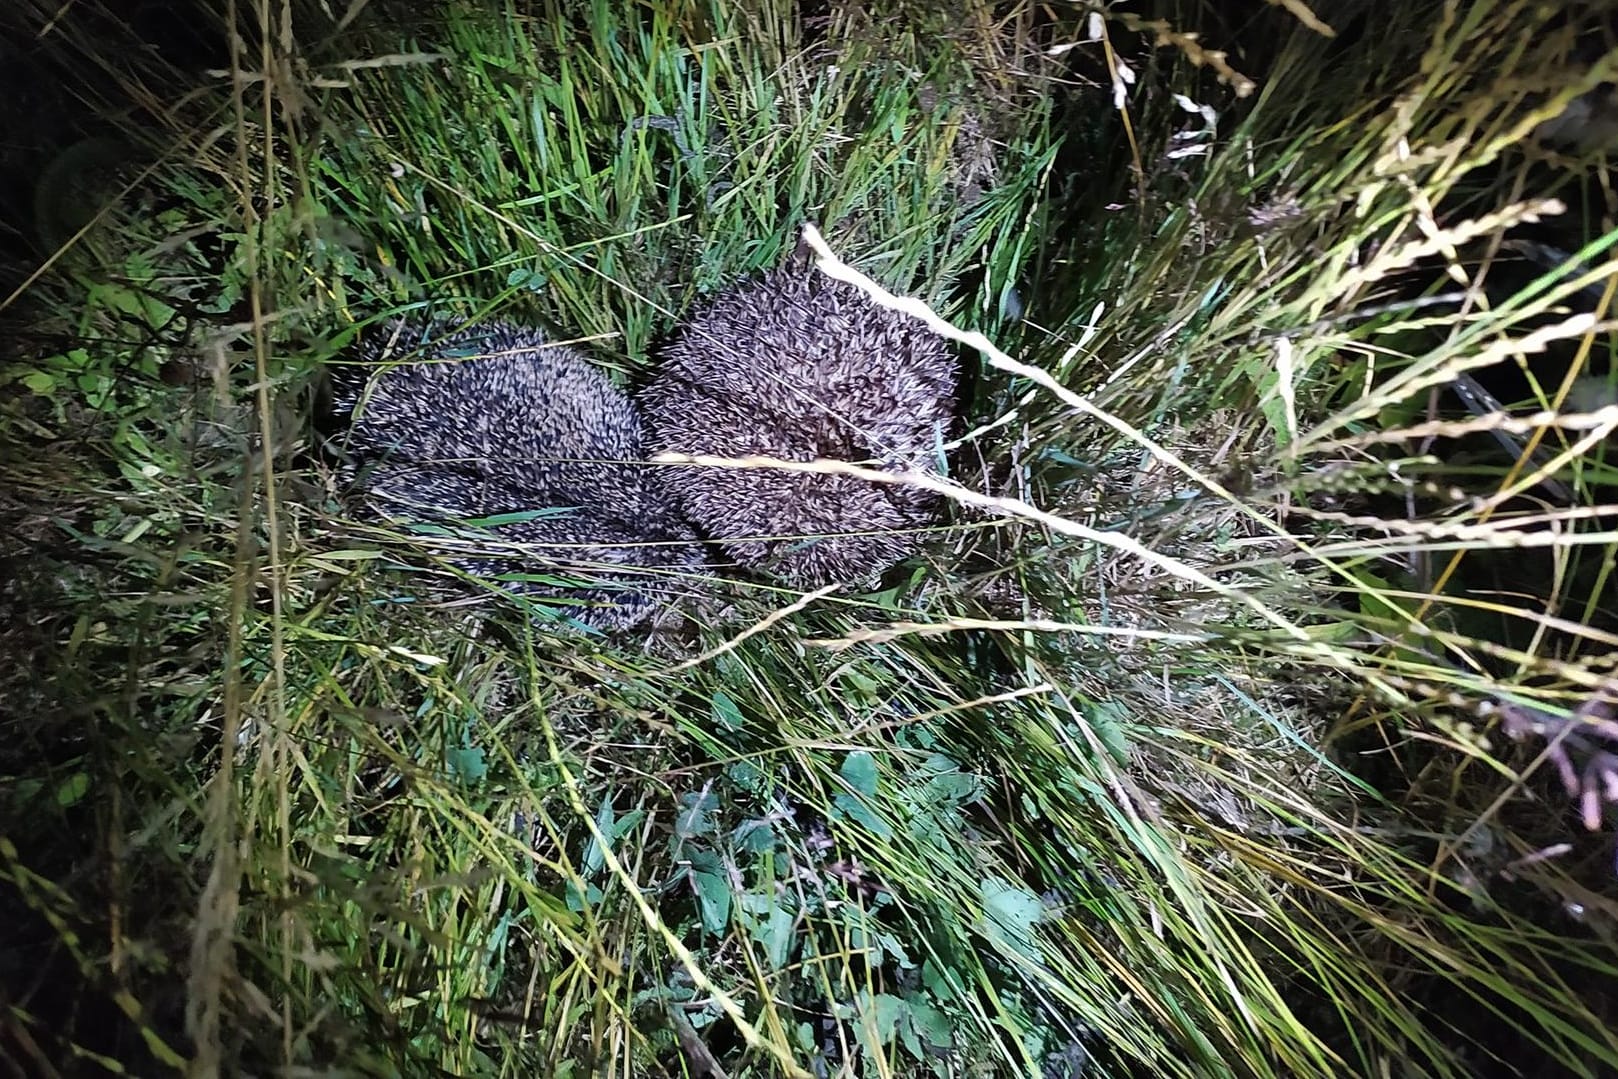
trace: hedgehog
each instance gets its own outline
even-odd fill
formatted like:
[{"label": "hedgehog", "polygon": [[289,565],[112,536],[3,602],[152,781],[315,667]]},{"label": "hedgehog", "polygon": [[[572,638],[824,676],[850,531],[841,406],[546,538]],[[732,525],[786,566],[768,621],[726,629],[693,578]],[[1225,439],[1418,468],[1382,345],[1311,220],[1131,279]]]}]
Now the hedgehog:
[{"label": "hedgehog", "polygon": [[705,564],[701,542],[648,473],[641,422],[631,400],[575,350],[549,344],[540,330],[504,323],[459,329],[438,322],[418,327],[395,321],[361,348],[363,364],[345,365],[333,373],[334,414],[349,421],[340,478],[370,516],[415,523],[457,568],[476,577],[495,577],[511,593],[565,600],[567,615],[601,631],[627,631],[660,611]]},{"label": "hedgehog", "polygon": [[[820,274],[798,260],[718,295],[682,326],[666,347],[658,371],[638,395],[653,451],[735,457],[759,454],[793,461],[835,459],[887,470],[936,473],[941,436],[952,418],[958,370],[952,349],[917,319],[878,304],[856,286]],[[938,519],[939,498],[914,486],[874,483],[851,476],[671,465],[661,475],[678,509],[737,564],[801,589],[870,579],[920,548],[918,532]]]}]

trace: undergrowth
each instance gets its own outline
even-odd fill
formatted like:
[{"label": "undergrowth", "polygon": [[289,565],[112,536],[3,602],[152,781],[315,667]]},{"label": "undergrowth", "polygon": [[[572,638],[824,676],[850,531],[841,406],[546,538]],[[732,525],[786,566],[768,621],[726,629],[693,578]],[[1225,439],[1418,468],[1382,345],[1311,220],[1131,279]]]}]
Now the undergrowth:
[{"label": "undergrowth", "polygon": [[[4,166],[13,251],[4,261],[4,683],[0,1042],[18,1074],[485,1074],[1606,1075],[1618,1069],[1611,1010],[1614,776],[1605,462],[1612,215],[1605,159],[1548,148],[1539,125],[1614,73],[1603,8],[1558,14],[1511,3],[1341,5],[1321,23],[1300,4],[1095,10],[1082,5],[704,3],[261,4],[150,26],[99,8],[28,3],[0,17],[39,44],[20,71],[46,111],[16,120]],[[701,296],[786,257],[811,222],[842,261],[968,332],[968,389],[950,457],[950,522],[874,593],[798,594],[738,581],[740,621],[660,644],[538,629],[495,590],[451,603],[405,537],[349,520],[326,441],[324,371],[390,316],[501,317],[547,325],[632,387]]]}]

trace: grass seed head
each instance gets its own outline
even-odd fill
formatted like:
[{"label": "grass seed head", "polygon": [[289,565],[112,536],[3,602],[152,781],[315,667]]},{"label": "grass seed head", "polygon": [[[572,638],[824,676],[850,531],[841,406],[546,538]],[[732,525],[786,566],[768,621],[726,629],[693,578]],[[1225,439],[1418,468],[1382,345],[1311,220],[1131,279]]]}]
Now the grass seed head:
[{"label": "grass seed head", "polygon": [[[641,399],[655,451],[732,457],[763,455],[794,461],[832,459],[873,465],[885,469],[936,472],[940,434],[952,416],[958,367],[950,347],[914,318],[878,305],[858,288],[791,265],[721,293],[682,327]],[[939,499],[929,492],[845,476],[679,466],[662,473],[673,498],[688,518],[738,562],[800,588],[868,578],[917,550],[917,531],[938,519]]]}]

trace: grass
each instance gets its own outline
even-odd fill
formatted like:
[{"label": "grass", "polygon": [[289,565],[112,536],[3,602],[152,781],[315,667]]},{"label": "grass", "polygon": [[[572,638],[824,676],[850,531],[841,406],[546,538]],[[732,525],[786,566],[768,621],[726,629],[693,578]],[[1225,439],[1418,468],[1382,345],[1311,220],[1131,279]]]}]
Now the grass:
[{"label": "grass", "polygon": [[[1365,2],[1322,30],[1283,5],[1257,5],[1242,21],[1171,3],[1092,24],[1082,9],[891,4],[868,12],[722,0],[704,5],[373,5],[340,25],[322,5],[240,5],[240,48],[190,56],[138,51],[92,6],[5,15],[42,40],[62,126],[53,165],[7,168],[83,184],[33,183],[13,218],[33,247],[6,264],[15,356],[4,377],[6,621],[4,797],[5,1051],[17,1074],[339,1072],[358,1074],[1602,1075],[1618,1068],[1610,1011],[1612,848],[1602,797],[1611,533],[1604,530],[1603,426],[1571,428],[1541,414],[1586,373],[1604,374],[1611,232],[1604,162],[1550,157],[1528,134],[1605,72],[1571,63],[1577,22],[1494,1],[1429,12]],[[632,386],[700,295],[783,258],[812,220],[841,260],[994,345],[971,361],[949,525],[873,595],[739,588],[742,621],[672,650],[593,636],[537,634],[509,605],[444,606],[403,538],[347,521],[321,443],[321,370],[378,321],[398,314],[517,317],[557,328]],[[1490,383],[1515,414],[1467,418],[1437,391],[1464,373]],[[1525,235],[1578,252],[1584,262],[1526,271],[1508,255]]]}]

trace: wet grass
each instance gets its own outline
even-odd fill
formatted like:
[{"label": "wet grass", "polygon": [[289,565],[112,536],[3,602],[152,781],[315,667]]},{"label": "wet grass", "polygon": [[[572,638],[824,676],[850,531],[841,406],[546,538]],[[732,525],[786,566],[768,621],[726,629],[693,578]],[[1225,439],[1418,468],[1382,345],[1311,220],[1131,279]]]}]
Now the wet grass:
[{"label": "wet grass", "polygon": [[[37,185],[5,379],[6,650],[19,660],[4,683],[5,1050],[25,1071],[346,1069],[350,1074],[907,1074],[1374,1075],[1602,1074],[1618,1067],[1610,1008],[1611,837],[1578,819],[1602,794],[1606,563],[1598,426],[1459,415],[1431,391],[1521,357],[1542,382],[1604,370],[1608,225],[1602,164],[1549,157],[1529,134],[1601,73],[1571,62],[1576,24],[1485,2],[1450,17],[1367,4],[1332,37],[1278,6],[1239,24],[1164,5],[1165,27],[1027,7],[813,11],[753,3],[377,6],[340,25],[320,5],[241,7],[236,49],[203,64],[123,47],[119,25],[79,8],[50,25],[93,110],[56,159],[79,186]],[[348,521],[322,444],[321,371],[378,320],[402,313],[510,317],[550,326],[631,385],[656,361],[656,344],[703,293],[782,259],[811,221],[847,264],[995,345],[974,351],[947,526],[876,594],[742,591],[745,632],[711,626],[675,649],[581,634],[537,634],[510,604],[447,605],[406,538]],[[1480,283],[1533,217],[1585,264]],[[1573,497],[1533,512],[1496,494],[1549,478]],[[5,16],[41,35],[54,9]],[[1466,443],[1492,423],[1518,442]],[[1480,568],[1506,558],[1512,593]]]}]

